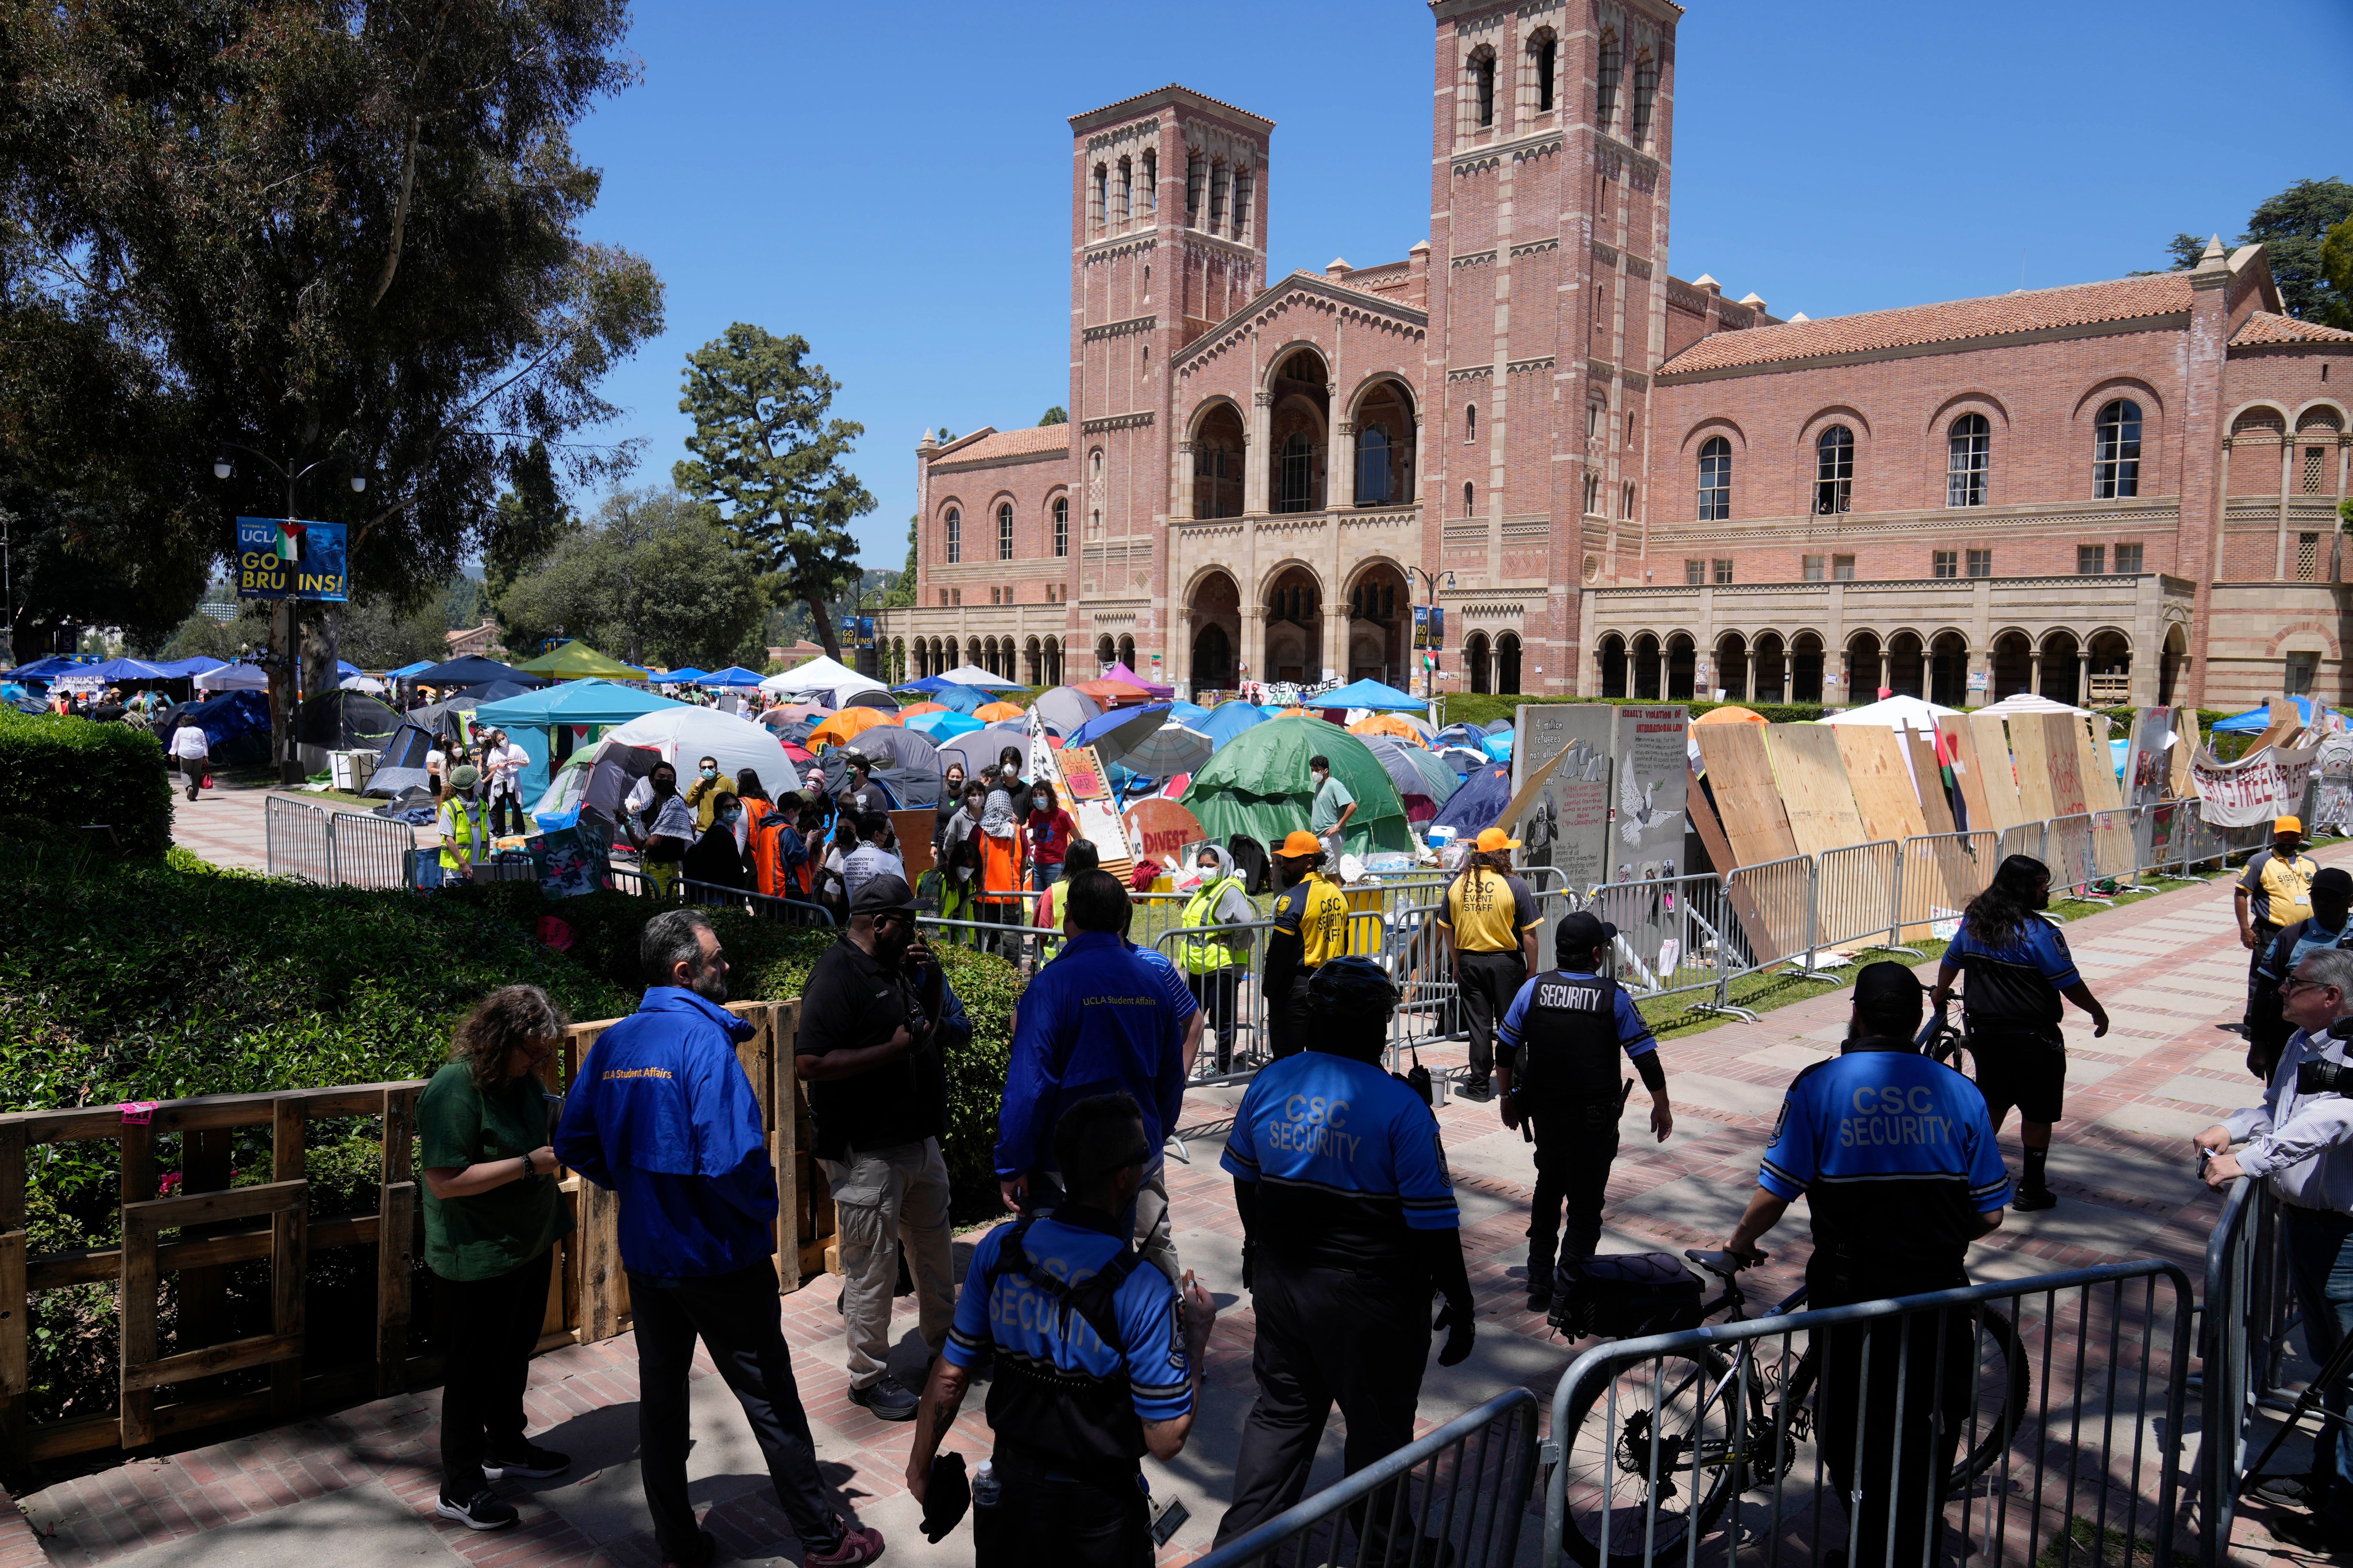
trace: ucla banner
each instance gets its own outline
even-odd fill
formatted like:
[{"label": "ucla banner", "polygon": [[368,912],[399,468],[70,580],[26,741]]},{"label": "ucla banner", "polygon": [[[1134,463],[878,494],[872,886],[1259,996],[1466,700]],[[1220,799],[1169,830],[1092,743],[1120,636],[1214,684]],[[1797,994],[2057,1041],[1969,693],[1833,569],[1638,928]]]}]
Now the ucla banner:
[{"label": "ucla banner", "polygon": [[344,602],[349,598],[346,554],[346,524],[240,517],[237,521],[237,592],[239,597]]}]

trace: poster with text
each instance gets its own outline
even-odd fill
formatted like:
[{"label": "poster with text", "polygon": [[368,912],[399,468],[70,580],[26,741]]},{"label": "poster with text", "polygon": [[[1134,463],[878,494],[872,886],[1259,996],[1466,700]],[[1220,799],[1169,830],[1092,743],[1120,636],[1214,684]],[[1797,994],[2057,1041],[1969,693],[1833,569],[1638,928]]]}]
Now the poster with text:
[{"label": "poster with text", "polygon": [[[1552,867],[1561,873],[1558,885],[1545,878],[1538,881],[1580,890],[1600,884],[1607,873],[1610,768],[1620,710],[1605,703],[1521,704],[1516,710],[1512,779],[1515,815],[1502,826],[1523,844],[1518,863],[1524,867]],[[1544,784],[1531,795],[1525,795],[1528,783],[1542,774]],[[1547,774],[1544,770],[1557,757],[1561,763]]]},{"label": "poster with text", "polygon": [[345,524],[239,516],[236,521],[237,595],[239,598],[343,602],[349,598]]},{"label": "poster with text", "polygon": [[1593,906],[1601,919],[1619,928],[1621,953],[1650,972],[1653,983],[1662,984],[1674,961],[1668,944],[1680,944],[1683,913],[1677,901],[1684,895],[1672,880],[1684,873],[1683,857],[1689,733],[1688,709],[1679,704],[1618,708],[1608,830],[1608,881]]}]

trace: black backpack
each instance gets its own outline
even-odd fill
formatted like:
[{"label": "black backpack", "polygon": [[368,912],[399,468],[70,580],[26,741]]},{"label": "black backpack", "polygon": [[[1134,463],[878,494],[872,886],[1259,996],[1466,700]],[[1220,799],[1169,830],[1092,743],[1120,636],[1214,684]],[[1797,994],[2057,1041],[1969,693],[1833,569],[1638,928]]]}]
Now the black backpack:
[{"label": "black backpack", "polygon": [[1623,1338],[1682,1331],[1697,1327],[1702,1320],[1702,1283],[1671,1253],[1597,1256],[1560,1261],[1548,1323],[1573,1340],[1591,1335]]}]

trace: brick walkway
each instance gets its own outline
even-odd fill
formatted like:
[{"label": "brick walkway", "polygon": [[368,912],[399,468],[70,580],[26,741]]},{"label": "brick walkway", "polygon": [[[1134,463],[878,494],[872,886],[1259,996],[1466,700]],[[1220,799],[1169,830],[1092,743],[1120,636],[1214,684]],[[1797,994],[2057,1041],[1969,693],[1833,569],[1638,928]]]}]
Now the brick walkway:
[{"label": "brick walkway", "polygon": [[[379,1401],[285,1428],[125,1465],[35,1492],[22,1504],[54,1563],[228,1567],[291,1562],[314,1541],[339,1566],[462,1559],[482,1564],[654,1563],[634,1458],[634,1354],[625,1340],[551,1352],[535,1363],[530,1403],[537,1439],[575,1456],[571,1475],[506,1489],[525,1510],[520,1531],[479,1537],[433,1521],[438,1392]],[[2174,1260],[2196,1276],[2219,1203],[2194,1180],[2187,1135],[2255,1097],[2236,1037],[2215,1027],[2239,1016],[2246,959],[2233,940],[2226,886],[2185,889],[2070,926],[2075,957],[2116,1025],[2098,1041],[2070,1009],[2068,1111],[2051,1165],[2058,1209],[2010,1217],[1969,1259],[1980,1282],[2141,1256]],[[1630,1114],[1610,1191],[1604,1250],[1651,1250],[1720,1243],[1753,1186],[1757,1157],[1789,1078],[1837,1047],[1847,1006],[1842,986],[1820,998],[1664,1046],[1679,1124],[1661,1149]],[[1453,1101],[1440,1115],[1461,1202],[1482,1336],[1471,1361],[1426,1374],[1421,1403],[1424,1429],[1514,1384],[1547,1398],[1573,1352],[1524,1310],[1523,1229],[1532,1173],[1525,1145],[1484,1106]],[[1155,1491],[1182,1498],[1191,1516],[1162,1559],[1175,1565],[1206,1548],[1222,1510],[1239,1427],[1250,1401],[1251,1314],[1239,1292],[1240,1226],[1209,1138],[1169,1171],[1179,1247],[1222,1305],[1192,1447],[1172,1466],[1147,1463]],[[965,1563],[972,1548],[962,1533],[928,1547],[900,1479],[910,1434],[848,1403],[833,1285],[823,1279],[786,1300],[785,1318],[826,1473],[849,1508],[884,1531],[893,1563]],[[704,1366],[695,1421],[694,1497],[730,1554],[744,1561],[799,1560],[739,1412]],[[1757,1295],[1795,1287],[1806,1251],[1801,1216],[1791,1217]],[[2242,1514],[2236,1562],[2272,1561],[2255,1504]],[[1223,1122],[1239,1094],[1214,1090],[1188,1101],[1188,1124]],[[976,1396],[950,1442],[975,1458],[988,1445]],[[911,1320],[902,1315],[896,1360],[909,1379],[923,1363]],[[1328,1433],[1315,1484],[1337,1477],[1338,1440]],[[1532,1520],[1520,1556],[1535,1562],[1537,1533]],[[0,1535],[0,1568],[16,1568],[8,1537]],[[2320,858],[2353,864],[2352,846]]]}]

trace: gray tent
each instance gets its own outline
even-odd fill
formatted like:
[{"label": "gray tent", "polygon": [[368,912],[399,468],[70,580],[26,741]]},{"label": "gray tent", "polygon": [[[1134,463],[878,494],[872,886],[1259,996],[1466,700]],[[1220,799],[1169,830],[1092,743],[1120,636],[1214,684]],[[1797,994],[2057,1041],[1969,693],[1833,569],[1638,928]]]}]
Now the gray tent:
[{"label": "gray tent", "polygon": [[430,780],[426,769],[427,753],[436,746],[437,739],[429,731],[414,722],[404,722],[387,740],[364,795],[391,798],[410,788],[430,789]]}]

